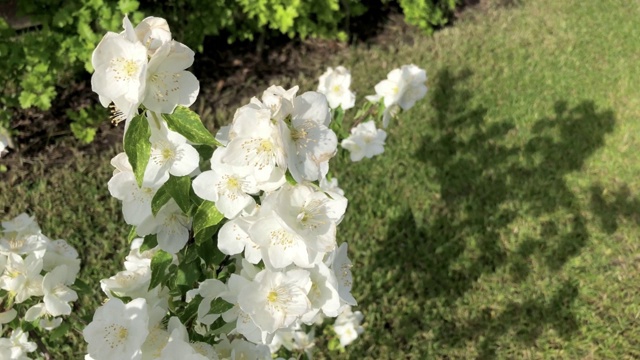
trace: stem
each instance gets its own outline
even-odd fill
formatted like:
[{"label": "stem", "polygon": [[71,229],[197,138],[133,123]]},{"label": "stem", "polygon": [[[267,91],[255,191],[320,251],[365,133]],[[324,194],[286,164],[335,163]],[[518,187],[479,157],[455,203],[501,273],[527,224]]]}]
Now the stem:
[{"label": "stem", "polygon": [[224,259],[221,261],[220,265],[216,271],[216,276],[224,269],[225,265],[225,262],[231,257],[228,255],[226,255]]},{"label": "stem", "polygon": [[71,318],[75,321],[86,327],[87,325],[86,321],[85,321],[76,314],[72,312],[71,313],[69,316]]},{"label": "stem", "polygon": [[6,299],[7,301],[5,305],[4,300],[0,304],[4,305],[3,306],[3,311],[7,311],[13,308],[15,294],[11,292],[9,292],[6,297]]},{"label": "stem", "polygon": [[32,340],[36,343],[38,348],[42,354],[45,360],[49,360],[54,359],[48,351],[45,345],[42,341],[40,336],[34,331],[29,331],[29,335]]},{"label": "stem", "polygon": [[358,124],[367,118],[374,113],[374,108],[377,112],[377,108],[373,106],[371,106],[367,111],[367,112],[360,117],[356,119],[355,120],[354,125],[353,123],[352,128],[356,127]]}]

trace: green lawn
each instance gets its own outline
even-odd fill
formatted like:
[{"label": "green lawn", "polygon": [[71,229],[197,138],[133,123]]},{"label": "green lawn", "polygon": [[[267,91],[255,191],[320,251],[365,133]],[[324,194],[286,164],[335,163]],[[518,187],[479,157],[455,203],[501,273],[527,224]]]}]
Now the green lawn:
[{"label": "green lawn", "polygon": [[[484,1],[454,25],[428,37],[413,31],[398,33],[398,42],[391,47],[355,45],[328,64],[317,64],[317,76],[328,66],[343,64],[351,69],[358,97],[372,93],[372,87],[392,69],[410,62],[428,70],[428,97],[390,126],[386,150],[380,157],[351,164],[346,156],[336,159],[332,168],[351,203],[338,233],[339,242],[347,241],[354,266],[354,294],[365,317],[365,333],[341,356],[346,358],[441,359],[491,358],[514,359],[627,359],[640,358],[640,235],[640,152],[640,2],[624,0],[535,0],[518,2],[512,6],[491,5],[497,1]],[[128,229],[122,220],[118,203],[109,197],[106,184],[112,172],[108,161],[117,151],[94,154],[79,152],[74,162],[60,165],[35,162],[30,180],[18,183],[9,179],[0,185],[0,203],[8,213],[3,218],[25,211],[35,214],[47,236],[71,240],[84,257],[84,281],[96,281],[121,269]],[[314,89],[315,78],[302,79],[302,89]],[[336,354],[319,352],[320,357],[335,358]],[[296,73],[281,81],[290,84]]]}]

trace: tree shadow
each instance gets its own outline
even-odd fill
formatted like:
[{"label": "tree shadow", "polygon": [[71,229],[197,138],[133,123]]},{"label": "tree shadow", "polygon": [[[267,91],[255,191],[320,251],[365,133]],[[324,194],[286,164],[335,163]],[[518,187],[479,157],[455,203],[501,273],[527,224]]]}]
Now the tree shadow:
[{"label": "tree shadow", "polygon": [[[465,70],[455,74],[446,69],[436,74],[430,90],[432,103],[437,115],[429,123],[430,130],[416,155],[429,169],[430,181],[438,184],[440,190],[423,219],[417,218],[410,209],[390,222],[384,254],[376,254],[374,267],[390,266],[388,258],[401,259],[405,273],[419,272],[423,274],[418,282],[400,275],[389,281],[409,290],[408,295],[419,301],[444,306],[449,317],[453,317],[453,303],[475,286],[480,277],[503,267],[516,283],[525,280],[531,271],[533,258],[552,272],[558,270],[570,259],[579,254],[590,238],[586,219],[577,197],[565,180],[565,175],[581,169],[586,159],[604,144],[604,137],[614,129],[615,117],[611,110],[598,110],[592,101],[584,101],[573,107],[562,101],[554,103],[554,116],[538,119],[531,127],[521,128],[512,120],[486,122],[488,109],[481,105],[473,105],[472,94],[461,85],[471,73]],[[408,326],[416,330],[432,329],[435,340],[447,346],[454,346],[461,342],[476,340],[481,357],[489,358],[495,355],[495,341],[504,334],[513,332],[520,343],[533,344],[545,328],[552,328],[563,337],[570,337],[577,328],[577,321],[572,311],[572,304],[579,292],[578,283],[568,280],[548,295],[525,294],[527,300],[508,303],[499,314],[470,314],[462,325],[442,314],[409,322]],[[518,221],[524,218],[537,222],[537,231],[519,234]],[[628,210],[639,203],[623,200],[622,196],[614,203]],[[596,201],[593,206],[603,207],[599,213],[603,214],[612,209]],[[603,227],[614,228],[602,215]],[[518,136],[520,131],[530,131],[524,136]]]},{"label": "tree shadow", "polygon": [[627,185],[623,184],[611,191],[607,189],[601,184],[595,184],[590,188],[591,196],[591,211],[596,216],[600,226],[607,234],[612,234],[616,232],[619,226],[620,220],[632,220],[635,224],[640,225],[640,199],[634,197],[631,191]]},{"label": "tree shadow", "polygon": [[511,302],[498,314],[490,307],[485,307],[476,315],[467,320],[462,324],[451,322],[445,322],[440,330],[440,339],[451,345],[471,340],[477,343],[478,359],[491,359],[496,357],[497,342],[501,336],[508,334],[518,341],[530,347],[535,345],[538,338],[548,327],[553,328],[560,337],[567,339],[578,329],[578,322],[572,310],[573,303],[580,292],[576,282],[569,280],[563,282],[553,291],[550,297],[536,294],[522,302]]}]

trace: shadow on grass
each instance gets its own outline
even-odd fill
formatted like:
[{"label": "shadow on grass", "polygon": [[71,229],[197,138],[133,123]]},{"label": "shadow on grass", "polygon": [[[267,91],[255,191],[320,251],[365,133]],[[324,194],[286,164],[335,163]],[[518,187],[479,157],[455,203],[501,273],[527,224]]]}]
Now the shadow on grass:
[{"label": "shadow on grass", "polygon": [[632,195],[628,186],[624,184],[612,191],[606,191],[602,184],[595,184],[590,188],[591,194],[591,210],[597,217],[600,227],[608,234],[612,234],[617,231],[620,219],[630,219],[636,224],[640,224],[640,214],[637,209],[640,209],[640,200]]},{"label": "shadow on grass", "polygon": [[[552,271],[557,271],[589,242],[590,235],[576,197],[565,181],[563,176],[581,169],[586,159],[604,144],[604,136],[613,130],[616,118],[611,110],[597,110],[592,102],[585,101],[573,107],[562,101],[555,102],[553,116],[537,120],[529,129],[519,129],[512,120],[486,122],[488,109],[482,106],[472,106],[472,94],[459,85],[470,75],[469,71],[454,74],[445,69],[435,76],[431,94],[436,117],[430,120],[430,130],[416,156],[432,170],[432,181],[439,185],[440,191],[424,219],[416,218],[410,210],[391,221],[385,247],[387,252],[376,256],[378,266],[384,267],[390,257],[401,259],[406,273],[422,273],[419,285],[411,282],[415,280],[398,276],[390,281],[406,284],[406,288],[414,291],[415,300],[437,308],[421,319],[414,319],[405,325],[415,330],[431,329],[435,341],[445,346],[462,346],[469,341],[475,342],[481,358],[493,358],[497,339],[504,334],[513,334],[518,341],[533,345],[544,329],[552,328],[563,338],[570,337],[578,329],[571,305],[580,292],[576,282],[568,280],[557,288],[546,289],[544,294],[524,294],[525,300],[510,302],[496,313],[489,307],[465,315],[463,321],[455,315],[454,302],[474,287],[481,276],[493,273],[499,268],[504,268],[514,282],[524,281],[531,271],[532,257]],[[519,234],[518,219],[534,219],[538,224],[536,231]],[[628,211],[638,203],[628,203],[622,195],[614,204],[620,203]],[[603,214],[611,204],[596,201],[594,206],[600,206]],[[601,223],[612,231],[616,227],[602,216]],[[521,130],[529,133],[518,136]]]}]

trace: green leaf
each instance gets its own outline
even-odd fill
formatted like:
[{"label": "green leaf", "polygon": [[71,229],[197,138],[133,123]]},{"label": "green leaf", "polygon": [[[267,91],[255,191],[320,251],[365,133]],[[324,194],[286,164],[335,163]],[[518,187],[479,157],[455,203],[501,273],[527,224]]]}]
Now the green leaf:
[{"label": "green leaf", "polygon": [[209,326],[210,331],[206,333],[209,336],[221,334],[225,334],[229,332],[234,329],[235,325],[232,321],[232,323],[226,323],[222,317],[221,317],[217,319]]},{"label": "green leaf", "polygon": [[215,298],[211,303],[211,307],[208,313],[209,314],[221,314],[229,310],[235,306],[226,301],[221,298]]},{"label": "green leaf", "polygon": [[198,249],[199,256],[203,259],[208,266],[219,266],[224,259],[226,255],[219,250],[216,243],[212,238],[216,231],[217,231],[216,227],[210,227],[200,232],[199,234],[211,234],[205,239],[201,239],[199,243],[196,235],[196,242]]},{"label": "green leaf", "polygon": [[141,188],[145,170],[150,157],[150,153],[151,145],[149,139],[151,134],[147,119],[141,115],[136,115],[130,122],[124,137],[124,148],[134,173],[138,186]]},{"label": "green leaf", "polygon": [[22,321],[20,324],[20,327],[23,331],[28,332],[36,329],[39,328],[39,319],[37,319],[35,320],[30,322],[26,321]]},{"label": "green leaf", "polygon": [[206,243],[213,243],[213,237],[216,233],[218,229],[217,226],[214,226],[203,229],[194,235],[194,239],[195,237],[195,243],[199,246]]},{"label": "green leaf", "polygon": [[93,294],[96,290],[90,286],[86,283],[78,278],[74,281],[74,283],[70,286],[73,290],[77,291],[80,294]]},{"label": "green leaf", "polygon": [[333,121],[339,125],[341,128],[343,121],[345,112],[344,111],[340,105],[339,107],[334,110],[334,117]]},{"label": "green leaf", "polygon": [[151,203],[152,213],[155,218],[158,212],[171,198],[171,196],[165,187],[166,183],[159,188],[153,198]]},{"label": "green leaf", "polygon": [[180,106],[175,109],[173,114],[162,114],[170,129],[179,133],[193,143],[198,144],[202,144],[216,146],[222,146],[222,144],[217,141],[210,131],[205,128],[197,114],[185,107]]},{"label": "green leaf", "polygon": [[132,226],[130,230],[127,239],[129,244],[130,243],[137,237],[137,231],[135,226]]},{"label": "green leaf", "polygon": [[135,0],[119,0],[118,5],[119,8],[121,12],[126,14],[129,13],[133,12],[137,10],[139,6],[139,2]]},{"label": "green leaf", "polygon": [[198,252],[196,251],[196,247],[188,245],[180,252],[184,253],[184,256],[180,259],[180,263],[190,263],[198,259]]},{"label": "green leaf", "polygon": [[139,250],[141,253],[148,250],[155,248],[158,244],[157,243],[157,236],[156,234],[153,234],[145,236],[142,244]]},{"label": "green leaf", "polygon": [[209,201],[203,201],[196,211],[193,221],[193,230],[196,235],[201,231],[206,228],[216,225],[224,218],[223,214],[219,212],[214,203]]},{"label": "green leaf", "polygon": [[196,262],[184,262],[179,265],[178,270],[176,274],[175,281],[175,286],[184,286],[189,289],[193,289],[194,285],[198,280],[201,274],[199,264]]},{"label": "green leaf", "polygon": [[203,171],[210,170],[211,168],[211,164],[210,160],[212,156],[214,149],[214,148],[208,145],[194,145],[193,147],[197,150],[200,156],[199,167],[199,169]]},{"label": "green leaf", "polygon": [[62,337],[65,336],[70,329],[70,324],[67,322],[62,322],[59,326],[52,330],[48,335],[48,339],[50,340],[54,340]]},{"label": "green leaf", "polygon": [[179,318],[183,324],[187,324],[193,319],[197,316],[198,308],[203,298],[199,295],[196,295],[192,300],[192,301],[188,303],[186,307],[180,311],[176,312]]},{"label": "green leaf", "polygon": [[186,214],[188,214],[192,205],[190,197],[191,185],[191,178],[188,176],[176,177],[171,175],[169,179],[166,183],[162,185],[161,189],[164,188],[176,202],[182,211]]},{"label": "green leaf", "polygon": [[172,255],[160,249],[153,257],[151,261],[151,279],[149,289],[150,290],[161,284],[166,278],[166,271],[171,264],[173,259]]},{"label": "green leaf", "polygon": [[285,175],[286,179],[286,180],[290,185],[294,185],[294,187],[297,183],[295,179],[292,176],[288,170],[287,171]]},{"label": "green leaf", "polygon": [[340,349],[342,347],[338,338],[332,338],[329,342],[327,348],[331,351],[336,351]]},{"label": "green leaf", "polygon": [[193,147],[196,149],[202,159],[207,160],[211,159],[212,156],[214,151],[214,148],[208,145],[194,145]]}]

